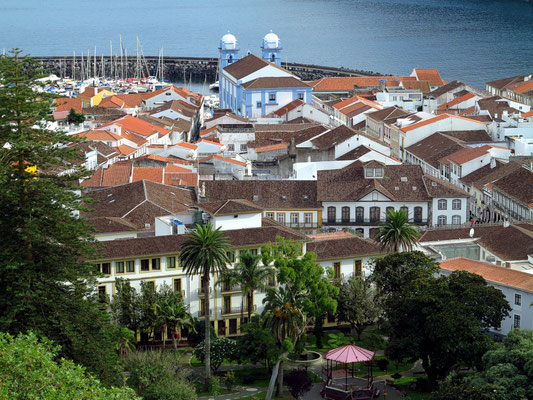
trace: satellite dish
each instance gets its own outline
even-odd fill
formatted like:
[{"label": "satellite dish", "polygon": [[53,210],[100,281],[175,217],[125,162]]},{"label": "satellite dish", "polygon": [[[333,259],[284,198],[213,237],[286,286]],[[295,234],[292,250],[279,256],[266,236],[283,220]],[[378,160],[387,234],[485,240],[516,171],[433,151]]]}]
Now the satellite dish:
[{"label": "satellite dish", "polygon": [[474,236],[474,232],[475,234],[474,228],[471,228],[469,232],[469,235],[472,239]]}]

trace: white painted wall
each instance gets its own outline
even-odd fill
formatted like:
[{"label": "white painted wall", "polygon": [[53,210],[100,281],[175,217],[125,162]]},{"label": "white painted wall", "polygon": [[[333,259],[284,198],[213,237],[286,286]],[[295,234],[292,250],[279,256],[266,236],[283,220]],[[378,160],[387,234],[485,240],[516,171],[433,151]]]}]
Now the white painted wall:
[{"label": "white painted wall", "polygon": [[238,214],[232,215],[214,216],[211,220],[215,229],[219,228],[223,231],[227,230],[240,229],[252,228],[261,227],[262,217],[262,213],[255,213],[251,214]]},{"label": "white painted wall", "polygon": [[[447,201],[446,205],[446,209],[442,210],[438,210],[438,202],[441,198],[434,198],[432,201],[432,223],[434,226],[438,225],[438,216],[446,216],[446,224],[451,226],[452,222],[452,218],[454,215],[458,215],[461,217],[460,224],[464,224],[467,220],[468,214],[468,198],[442,198]],[[452,210],[453,199],[459,199],[461,202],[461,206],[460,210]]]}]

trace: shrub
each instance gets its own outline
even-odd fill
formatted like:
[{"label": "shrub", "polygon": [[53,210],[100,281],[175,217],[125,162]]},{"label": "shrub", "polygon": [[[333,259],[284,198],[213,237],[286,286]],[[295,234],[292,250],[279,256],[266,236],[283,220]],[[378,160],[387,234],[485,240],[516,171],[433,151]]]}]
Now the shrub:
[{"label": "shrub", "polygon": [[378,359],[376,363],[378,367],[381,371],[386,371],[389,364],[389,360],[385,358],[383,359]]},{"label": "shrub", "polygon": [[224,382],[226,387],[228,391],[231,391],[233,387],[235,384],[236,379],[235,378],[235,374],[232,370],[228,370],[224,376]]},{"label": "shrub", "polygon": [[214,376],[210,378],[208,391],[211,395],[215,396],[221,393],[220,379],[218,377]]},{"label": "shrub", "polygon": [[308,375],[307,371],[301,369],[297,369],[292,371],[286,376],[285,381],[288,387],[291,394],[295,399],[299,399],[306,393],[311,389],[312,382]]},{"label": "shrub", "polygon": [[157,400],[161,399],[184,400],[196,400],[197,396],[193,387],[187,382],[178,358],[174,352],[154,351],[147,352],[134,352],[129,354],[125,359],[125,369],[130,375],[127,381],[128,386],[136,390],[137,394],[145,400]]},{"label": "shrub", "polygon": [[[239,350],[236,341],[231,339],[221,337],[223,338],[216,338],[211,340],[210,344],[211,369],[215,373],[225,360],[233,360],[237,359]],[[199,361],[203,363],[205,358],[205,346],[203,342],[196,346],[193,352],[194,355]]]},{"label": "shrub", "polygon": [[399,373],[396,373],[391,376],[393,379],[398,379],[402,377],[403,376]]}]

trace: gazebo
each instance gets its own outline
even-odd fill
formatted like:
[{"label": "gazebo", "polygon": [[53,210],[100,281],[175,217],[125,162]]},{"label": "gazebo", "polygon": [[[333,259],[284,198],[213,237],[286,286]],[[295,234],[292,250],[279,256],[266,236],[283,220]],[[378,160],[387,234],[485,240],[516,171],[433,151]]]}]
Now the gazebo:
[{"label": "gazebo", "polygon": [[[338,399],[343,398],[343,393],[346,397],[353,392],[348,384],[349,370],[351,364],[351,377],[354,378],[354,363],[368,362],[368,370],[366,388],[357,388],[358,390],[362,389],[372,391],[373,380],[372,375],[372,362],[376,352],[356,346],[352,344],[348,344],[331,350],[325,356],[326,362],[326,366],[323,370],[326,376],[326,385],[324,389],[324,397],[328,397]],[[334,379],[345,377],[345,383],[344,388],[334,384]],[[338,363],[344,364],[344,370],[337,370]],[[341,371],[344,373],[339,374]]]}]

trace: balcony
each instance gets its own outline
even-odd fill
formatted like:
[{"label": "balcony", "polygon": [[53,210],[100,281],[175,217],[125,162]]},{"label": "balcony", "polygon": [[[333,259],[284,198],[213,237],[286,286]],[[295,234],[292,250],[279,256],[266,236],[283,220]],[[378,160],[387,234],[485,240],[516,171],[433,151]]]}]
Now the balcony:
[{"label": "balcony", "polygon": [[[355,226],[353,225],[362,226],[378,226],[382,222],[386,221],[383,219],[369,219],[363,218],[365,219],[338,219],[334,220],[326,219],[323,220],[323,225],[332,226],[330,225],[343,226]],[[408,223],[415,225],[428,225],[428,219],[412,219]]]},{"label": "balcony", "polygon": [[[222,307],[221,310],[221,315],[225,316],[230,315],[234,315],[247,314],[248,309],[246,305],[242,306],[244,307],[238,306],[240,307]],[[257,310],[257,306],[253,304],[252,311],[254,312]]]},{"label": "balcony", "polygon": [[210,286],[207,290],[206,288],[199,288],[198,291],[198,296],[204,296],[208,289],[208,292],[210,294],[212,293],[212,289]]},{"label": "balcony", "polygon": [[318,223],[285,223],[285,226],[295,229],[317,229],[318,227]]},{"label": "balcony", "polygon": [[[206,315],[205,311],[204,310],[200,310],[199,312],[198,310],[198,317],[205,317]],[[213,311],[211,308],[209,311],[209,316],[211,317],[213,315]]]},{"label": "balcony", "polygon": [[229,287],[227,286],[222,286],[221,291],[223,293],[240,293],[242,290],[241,286],[236,285],[236,286]]}]

